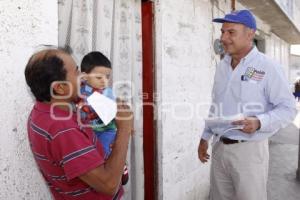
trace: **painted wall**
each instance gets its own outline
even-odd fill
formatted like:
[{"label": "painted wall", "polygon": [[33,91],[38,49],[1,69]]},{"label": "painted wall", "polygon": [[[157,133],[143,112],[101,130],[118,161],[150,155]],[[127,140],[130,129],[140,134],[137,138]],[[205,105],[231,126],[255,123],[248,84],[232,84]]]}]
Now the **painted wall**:
[{"label": "painted wall", "polygon": [[1,124],[0,131],[0,199],[21,200],[19,199],[34,200],[41,199],[46,200],[51,198],[47,189],[36,167],[31,154],[27,138],[26,123],[29,112],[32,106],[33,101],[27,89],[24,76],[24,69],[28,59],[37,45],[42,44],[57,44],[57,2],[52,0],[2,0],[0,3],[0,52],[1,68],[0,91],[1,89],[0,120]]}]

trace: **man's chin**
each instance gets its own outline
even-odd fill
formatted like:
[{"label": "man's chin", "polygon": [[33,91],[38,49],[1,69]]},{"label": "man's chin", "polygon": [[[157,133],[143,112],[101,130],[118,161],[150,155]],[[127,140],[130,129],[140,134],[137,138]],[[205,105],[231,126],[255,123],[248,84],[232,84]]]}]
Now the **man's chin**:
[{"label": "man's chin", "polygon": [[235,52],[229,49],[224,49],[224,51],[225,53],[230,55],[234,53]]},{"label": "man's chin", "polygon": [[223,47],[225,52],[228,53],[229,53],[230,49],[227,47],[225,46]]}]

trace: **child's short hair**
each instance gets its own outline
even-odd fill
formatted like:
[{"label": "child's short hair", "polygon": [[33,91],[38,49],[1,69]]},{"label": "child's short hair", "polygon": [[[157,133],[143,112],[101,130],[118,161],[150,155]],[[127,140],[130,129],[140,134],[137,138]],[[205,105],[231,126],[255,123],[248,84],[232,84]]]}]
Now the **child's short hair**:
[{"label": "child's short hair", "polygon": [[111,68],[111,63],[109,59],[104,55],[100,52],[98,51],[94,51],[85,55],[82,60],[81,65],[81,72],[89,73],[97,66],[101,66],[109,68]]}]

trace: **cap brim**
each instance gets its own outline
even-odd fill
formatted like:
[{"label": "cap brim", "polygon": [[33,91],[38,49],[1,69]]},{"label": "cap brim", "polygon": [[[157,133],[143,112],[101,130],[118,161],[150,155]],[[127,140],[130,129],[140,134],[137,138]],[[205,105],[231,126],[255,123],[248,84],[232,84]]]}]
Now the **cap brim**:
[{"label": "cap brim", "polygon": [[241,23],[241,22],[234,20],[222,18],[216,18],[211,21],[218,23],[223,23],[227,22],[232,23]]}]

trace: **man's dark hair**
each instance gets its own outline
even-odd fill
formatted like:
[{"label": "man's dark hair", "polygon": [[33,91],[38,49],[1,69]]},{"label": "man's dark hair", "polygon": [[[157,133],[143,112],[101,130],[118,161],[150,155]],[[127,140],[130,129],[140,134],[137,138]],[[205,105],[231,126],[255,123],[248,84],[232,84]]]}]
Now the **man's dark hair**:
[{"label": "man's dark hair", "polygon": [[29,60],[26,66],[25,71],[25,77],[27,84],[30,88],[37,101],[41,101],[42,102],[51,100],[51,84],[55,81],[62,81],[66,80],[66,75],[67,73],[65,67],[64,69],[64,64],[63,60],[58,55],[62,53],[68,54],[68,52],[61,48],[52,49],[44,50],[34,54]]},{"label": "man's dark hair", "polygon": [[100,66],[104,67],[111,68],[111,63],[109,59],[104,55],[100,52],[96,51],[94,51],[85,55],[82,60],[81,65],[81,72],[90,73],[96,66]]}]

